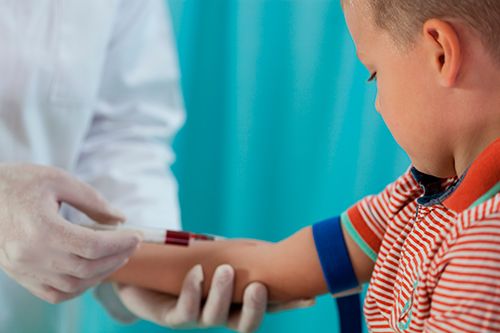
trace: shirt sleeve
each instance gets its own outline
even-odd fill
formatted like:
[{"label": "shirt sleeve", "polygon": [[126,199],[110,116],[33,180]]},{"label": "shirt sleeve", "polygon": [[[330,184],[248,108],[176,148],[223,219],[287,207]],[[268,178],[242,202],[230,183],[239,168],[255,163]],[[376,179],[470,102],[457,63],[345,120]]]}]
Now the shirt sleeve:
[{"label": "shirt sleeve", "polygon": [[408,171],[394,182],[390,184],[379,194],[367,196],[351,207],[341,215],[341,222],[348,233],[363,251],[375,262],[380,246],[388,225],[393,218],[399,211],[412,202],[419,195],[420,189],[412,175],[409,168]]},{"label": "shirt sleeve", "polygon": [[432,292],[432,299],[429,319],[426,323],[424,332],[452,332],[456,333],[489,332],[500,332],[500,216],[497,212],[496,216],[492,216],[478,220],[463,228],[465,222],[459,220],[450,233],[452,241],[446,240],[437,255],[436,264],[430,268],[430,275],[436,278],[429,282]]},{"label": "shirt sleeve", "polygon": [[[180,218],[176,181],[170,169],[175,157],[171,145],[174,136],[184,121],[185,115],[179,85],[180,78],[175,44],[165,3],[161,0],[124,0],[118,5],[112,37],[109,43],[106,60],[103,66],[102,77],[93,119],[79,156],[75,170],[77,176],[94,187],[117,208],[124,212],[130,223],[155,227],[180,228]],[[70,208],[69,219],[75,222],[86,222],[86,217]]]}]

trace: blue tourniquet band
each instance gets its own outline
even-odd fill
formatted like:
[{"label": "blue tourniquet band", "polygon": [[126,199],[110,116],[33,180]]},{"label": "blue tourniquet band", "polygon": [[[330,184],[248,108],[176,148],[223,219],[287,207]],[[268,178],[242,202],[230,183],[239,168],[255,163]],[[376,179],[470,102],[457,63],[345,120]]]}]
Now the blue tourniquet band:
[{"label": "blue tourniquet band", "polygon": [[[342,231],[340,217],[335,217],[315,224],[312,228],[314,240],[324,275],[326,281],[330,292],[334,294],[358,287],[359,284],[355,275],[347,249]],[[362,332],[362,323],[360,295],[351,295],[337,299],[337,304],[340,321],[341,333],[358,333]]]},{"label": "blue tourniquet band", "polygon": [[357,279],[353,270],[351,261],[347,249],[341,227],[340,217],[335,217],[315,224],[312,228],[313,234],[316,247],[323,271],[330,293],[334,294],[354,288],[359,285]]},{"label": "blue tourniquet band", "polygon": [[338,312],[340,320],[340,332],[345,333],[361,333],[363,329],[362,322],[362,317],[361,300],[359,294],[352,295],[336,299],[337,303]]}]

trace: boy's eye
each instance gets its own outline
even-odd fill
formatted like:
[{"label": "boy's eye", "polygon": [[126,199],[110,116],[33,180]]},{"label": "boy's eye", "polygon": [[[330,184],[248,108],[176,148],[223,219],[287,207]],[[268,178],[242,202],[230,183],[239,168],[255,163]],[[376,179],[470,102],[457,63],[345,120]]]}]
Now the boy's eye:
[{"label": "boy's eye", "polygon": [[369,79],[368,78],[367,82],[371,82],[375,80],[376,82],[377,78],[377,72],[373,72]]}]

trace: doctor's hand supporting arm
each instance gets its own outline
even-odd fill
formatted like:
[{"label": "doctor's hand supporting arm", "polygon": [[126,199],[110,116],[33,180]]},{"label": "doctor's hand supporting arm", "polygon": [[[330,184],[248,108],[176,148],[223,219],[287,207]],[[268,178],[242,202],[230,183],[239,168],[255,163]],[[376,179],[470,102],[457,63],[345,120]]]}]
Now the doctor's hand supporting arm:
[{"label": "doctor's hand supporting arm", "polygon": [[[225,326],[239,332],[252,332],[258,329],[266,312],[275,312],[293,309],[309,307],[315,303],[314,299],[297,300],[288,302],[268,304],[268,290],[261,282],[254,282],[245,287],[241,305],[231,305],[236,280],[234,268],[227,264],[218,266],[211,279],[210,288],[207,298],[203,301],[203,283],[205,279],[202,268],[199,264],[189,271],[184,279],[179,296],[171,295],[132,285],[114,284],[120,298],[126,307],[140,317],[164,326],[175,328],[206,327]],[[201,306],[202,301],[205,305]]]},{"label": "doctor's hand supporting arm", "polygon": [[211,287],[207,298],[203,302],[203,287],[204,275],[201,267],[197,265],[187,273],[180,292],[178,296],[130,285],[114,285],[121,300],[127,308],[141,318],[172,328],[184,328],[226,326],[239,332],[254,332],[259,326],[267,310],[282,310],[290,308],[309,306],[312,302],[292,302],[276,305],[272,309],[268,309],[268,295],[266,287],[258,282],[251,283],[245,288],[243,303],[238,306],[231,306],[235,277],[234,269],[228,265],[221,265],[215,271],[211,281]]},{"label": "doctor's hand supporting arm", "polygon": [[71,224],[59,214],[60,204],[65,202],[80,210],[96,221],[102,223],[117,223],[123,219],[122,215],[109,206],[103,198],[89,186],[77,180],[59,169],[41,166],[18,164],[0,164],[0,267],[12,278],[36,296],[51,303],[58,303],[76,296],[98,283],[112,272],[123,265],[135,249],[140,240],[140,236],[131,232],[96,232]]}]

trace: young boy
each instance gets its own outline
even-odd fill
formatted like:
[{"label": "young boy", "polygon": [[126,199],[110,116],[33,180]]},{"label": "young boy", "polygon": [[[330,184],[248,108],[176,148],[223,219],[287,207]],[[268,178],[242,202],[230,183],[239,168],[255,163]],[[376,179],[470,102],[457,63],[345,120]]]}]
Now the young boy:
[{"label": "young boy", "polygon": [[[115,281],[176,293],[187,271],[195,264],[202,284],[202,273],[209,277],[219,264],[227,263],[236,268],[235,301],[241,301],[242,290],[250,281],[261,281],[268,287],[270,300],[278,301],[312,297],[329,291],[333,293],[356,286],[350,281],[342,281],[353,270],[359,284],[370,281],[364,311],[370,332],[500,332],[500,112],[500,2],[483,0],[346,0],[343,5],[347,22],[361,60],[371,73],[370,81],[377,79],[378,91],[376,106],[395,138],[412,159],[412,168],[378,195],[365,198],[342,214],[341,219],[332,219],[304,229],[284,241],[275,244],[248,240],[233,240],[201,243],[185,248],[143,244],[126,266],[110,278]],[[119,291],[124,302],[133,289],[126,287]]]}]

